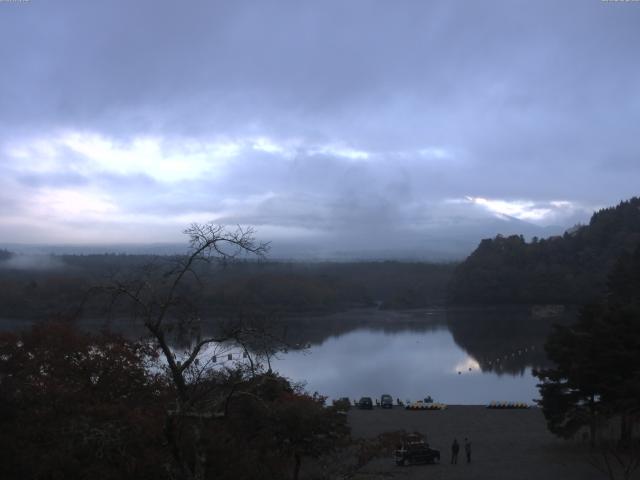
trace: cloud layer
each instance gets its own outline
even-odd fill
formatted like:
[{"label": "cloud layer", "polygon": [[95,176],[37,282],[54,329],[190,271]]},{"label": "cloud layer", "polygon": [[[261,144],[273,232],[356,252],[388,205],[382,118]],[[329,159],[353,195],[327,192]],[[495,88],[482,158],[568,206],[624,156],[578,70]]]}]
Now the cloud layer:
[{"label": "cloud layer", "polygon": [[544,226],[567,226],[587,218],[591,210],[639,193],[640,157],[637,130],[640,120],[640,64],[636,61],[640,32],[640,6],[632,2],[377,2],[370,1],[282,2],[116,2],[0,3],[0,55],[4,74],[0,76],[0,234],[5,241],[70,243],[177,241],[182,227],[194,220],[252,224],[276,243],[343,246],[370,244],[372,249],[429,248],[452,235],[476,235],[478,222],[494,228],[493,219],[516,219]]}]

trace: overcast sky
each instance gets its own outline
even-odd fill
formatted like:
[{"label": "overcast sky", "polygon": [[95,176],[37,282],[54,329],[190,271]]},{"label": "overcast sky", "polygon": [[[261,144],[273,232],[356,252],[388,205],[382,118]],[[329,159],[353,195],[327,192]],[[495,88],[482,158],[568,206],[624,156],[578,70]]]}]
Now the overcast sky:
[{"label": "overcast sky", "polygon": [[640,2],[572,1],[268,1],[52,1],[0,2],[0,239],[4,242],[58,243],[179,242],[183,228],[193,221],[254,225],[263,240],[324,244],[337,240],[379,248],[402,248],[447,231],[463,232],[467,226],[506,216],[543,226],[568,226],[588,219],[591,211],[640,193]]}]

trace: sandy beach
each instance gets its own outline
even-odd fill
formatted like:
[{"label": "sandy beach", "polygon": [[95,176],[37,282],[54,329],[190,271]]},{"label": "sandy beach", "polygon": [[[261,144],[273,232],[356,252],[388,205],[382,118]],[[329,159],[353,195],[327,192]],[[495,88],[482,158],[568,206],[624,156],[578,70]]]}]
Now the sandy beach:
[{"label": "sandy beach", "polygon": [[[407,431],[417,431],[425,435],[430,446],[441,451],[442,463],[434,465],[396,466],[392,457],[377,459],[366,466],[354,477],[360,480],[371,479],[463,479],[528,480],[553,479],[580,480],[603,479],[608,478],[590,464],[590,456],[588,447],[577,442],[558,439],[547,431],[542,413],[538,408],[519,410],[494,410],[479,406],[454,406],[442,411],[408,411],[400,407],[395,407],[391,410],[351,410],[348,415],[353,438],[372,438],[381,433],[403,429]],[[450,465],[450,446],[455,437],[461,444],[466,436],[472,443],[472,463],[467,462],[462,448],[456,465]]]}]

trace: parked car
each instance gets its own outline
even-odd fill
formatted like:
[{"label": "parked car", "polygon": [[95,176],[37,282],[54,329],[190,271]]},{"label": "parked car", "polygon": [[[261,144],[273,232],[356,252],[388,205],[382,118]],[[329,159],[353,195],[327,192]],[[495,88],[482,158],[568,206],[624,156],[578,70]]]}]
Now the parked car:
[{"label": "parked car", "polygon": [[401,466],[406,465],[426,463],[435,463],[440,461],[440,454],[439,450],[431,449],[425,441],[423,436],[417,432],[415,433],[407,434],[403,439],[401,443],[395,451],[395,460],[397,465]]},{"label": "parked car", "polygon": [[371,398],[369,397],[363,397],[359,400],[358,404],[358,408],[361,409],[373,409],[373,402]]},{"label": "parked car", "polygon": [[392,408],[393,406],[393,398],[388,394],[382,394],[380,404],[381,408]]}]

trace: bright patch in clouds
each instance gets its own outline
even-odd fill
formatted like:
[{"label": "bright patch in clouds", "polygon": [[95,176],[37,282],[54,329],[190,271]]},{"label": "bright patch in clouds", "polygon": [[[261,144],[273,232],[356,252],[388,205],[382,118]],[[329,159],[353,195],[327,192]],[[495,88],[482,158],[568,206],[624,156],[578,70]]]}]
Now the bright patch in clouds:
[{"label": "bright patch in clouds", "polygon": [[465,201],[482,207],[493,213],[497,216],[505,216],[542,225],[549,224],[560,221],[561,222],[584,209],[571,201],[557,201],[539,202],[519,200],[512,201],[499,199],[489,199],[481,197],[466,196]]},{"label": "bright patch in clouds", "polygon": [[106,172],[124,175],[143,174],[162,182],[172,182],[197,178],[203,174],[214,175],[217,170],[241,151],[242,145],[236,142],[226,140],[206,142],[198,142],[190,140],[169,142],[159,138],[150,136],[140,136],[126,142],[118,142],[100,134],[81,132],[68,132],[43,138],[30,139],[11,145],[5,149],[8,156],[20,161],[20,169],[24,171],[43,173],[52,173],[63,168],[72,169],[80,173],[89,175],[96,172]]},{"label": "bright patch in clouds", "polygon": [[553,201],[549,202],[553,207],[558,208],[572,208],[575,206],[571,203],[573,202],[565,201]]},{"label": "bright patch in clouds", "polygon": [[265,137],[260,137],[253,141],[252,147],[254,150],[261,151],[273,154],[282,154],[287,153],[288,149],[276,143],[270,139]]},{"label": "bright patch in clouds", "polygon": [[59,218],[72,217],[78,219],[83,219],[100,220],[107,216],[118,212],[118,207],[107,198],[99,194],[74,190],[62,190],[46,189],[39,192],[33,202],[34,214],[39,216]]},{"label": "bright patch in clouds", "polygon": [[536,221],[544,220],[549,214],[551,210],[547,208],[538,208],[534,202],[494,200],[478,197],[473,197],[467,196],[467,200],[475,204],[480,205],[486,208],[490,211],[498,215],[503,215],[513,217],[521,220]]},{"label": "bright patch in clouds", "polygon": [[97,169],[123,174],[144,173],[160,181],[170,182],[196,178],[206,172],[212,172],[227,160],[237,155],[241,148],[233,142],[220,142],[208,143],[187,141],[176,145],[170,144],[164,145],[160,139],[153,137],[138,137],[127,143],[116,143],[102,136],[76,133],[62,137],[61,143],[93,162]]},{"label": "bright patch in clouds", "polygon": [[316,155],[316,154],[323,155],[333,156],[352,160],[368,160],[371,156],[369,152],[352,148],[347,146],[338,144],[334,145],[329,144],[309,149],[309,154]]}]

